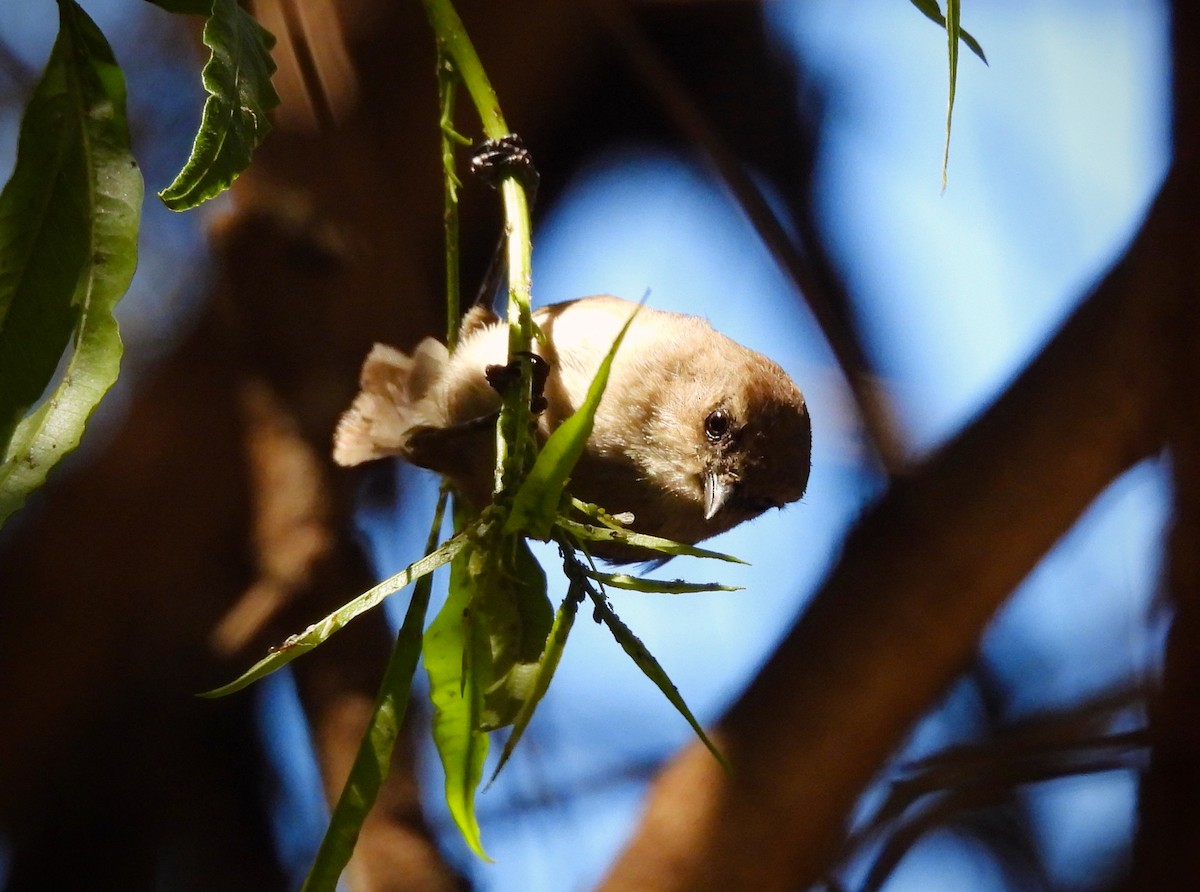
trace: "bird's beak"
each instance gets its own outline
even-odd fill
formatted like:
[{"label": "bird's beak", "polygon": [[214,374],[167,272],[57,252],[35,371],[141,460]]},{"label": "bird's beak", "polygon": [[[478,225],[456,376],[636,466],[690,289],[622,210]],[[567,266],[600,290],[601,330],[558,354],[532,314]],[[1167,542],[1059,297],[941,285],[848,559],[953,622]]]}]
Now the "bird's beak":
[{"label": "bird's beak", "polygon": [[706,521],[712,519],[728,501],[733,492],[733,487],[730,482],[722,479],[715,472],[710,471],[705,474],[704,483],[705,505],[704,517]]}]

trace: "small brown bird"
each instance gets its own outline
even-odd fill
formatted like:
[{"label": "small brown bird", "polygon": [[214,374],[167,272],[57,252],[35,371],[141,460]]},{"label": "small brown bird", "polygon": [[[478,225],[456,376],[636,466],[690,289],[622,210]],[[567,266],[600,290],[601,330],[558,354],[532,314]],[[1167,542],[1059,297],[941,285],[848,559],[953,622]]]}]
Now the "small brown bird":
[{"label": "small brown bird", "polygon": [[[716,332],[705,319],[643,307],[617,352],[589,441],[568,485],[572,494],[614,513],[633,514],[632,530],[693,544],[765,512],[802,498],[810,474],[811,422],[801,391],[776,363]],[[377,343],[363,365],[360,391],[335,432],[334,460],[344,466],[393,455],[448,476],[472,503],[482,507],[491,497],[495,451],[492,425],[501,398],[485,376],[486,367],[507,363],[507,328],[490,311],[477,307],[467,316],[455,353],[430,337],[419,344],[411,356]],[[537,420],[543,440],[581,404],[599,365],[636,305],[612,296],[595,296],[541,308],[533,316],[546,338],[533,348],[546,362],[545,407]],[[646,560],[648,555],[616,547],[597,547],[594,553],[615,561]]]}]

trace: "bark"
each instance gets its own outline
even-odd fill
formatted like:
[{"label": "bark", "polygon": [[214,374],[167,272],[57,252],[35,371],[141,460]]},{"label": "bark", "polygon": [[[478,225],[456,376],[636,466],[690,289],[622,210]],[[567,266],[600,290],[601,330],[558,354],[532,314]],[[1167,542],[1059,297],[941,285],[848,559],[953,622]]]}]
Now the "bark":
[{"label": "bark", "polygon": [[832,866],[852,804],[916,720],[967,665],[986,623],[1007,595],[1103,487],[1133,462],[1167,445],[1176,487],[1168,582],[1174,614],[1166,655],[1165,678],[1152,713],[1153,757],[1143,786],[1131,889],[1195,889],[1200,883],[1200,480],[1200,313],[1196,299],[1200,286],[1200,135],[1200,16],[1191,4],[1173,4],[1176,127],[1174,167],[1140,233],[1125,255],[1030,367],[989,410],[939,453],[895,483],[850,535],[844,553],[806,612],[772,659],[718,726],[717,735],[735,768],[725,777],[703,750],[692,746],[669,765],[654,786],[642,824],[602,887],[608,889],[806,888]]},{"label": "bark", "polygon": [[728,777],[701,748],[690,747],[670,764],[653,786],[643,823],[601,888],[651,890],[806,888],[831,867],[851,806],[912,725],[970,663],[983,628],[1010,592],[1110,481],[1161,445],[1165,416],[1161,340],[1175,321],[1179,283],[1163,259],[1196,254],[1190,172],[1172,175],[1129,251],[1024,373],[991,408],[937,454],[898,480],[850,534],[840,560],[777,652],[716,728],[717,738],[734,766]]},{"label": "bark", "polygon": [[1173,520],[1167,548],[1166,588],[1173,617],[1166,644],[1162,686],[1151,705],[1152,757],[1141,788],[1140,819],[1130,888],[1173,890],[1195,889],[1200,882],[1200,601],[1200,404],[1196,384],[1200,379],[1200,231],[1197,214],[1200,203],[1200,15],[1192,3],[1173,3],[1172,43],[1174,56],[1175,168],[1179,173],[1176,226],[1163,253],[1160,275],[1172,305],[1164,321],[1161,350],[1168,382],[1167,401],[1164,407],[1166,435],[1174,481]]}]

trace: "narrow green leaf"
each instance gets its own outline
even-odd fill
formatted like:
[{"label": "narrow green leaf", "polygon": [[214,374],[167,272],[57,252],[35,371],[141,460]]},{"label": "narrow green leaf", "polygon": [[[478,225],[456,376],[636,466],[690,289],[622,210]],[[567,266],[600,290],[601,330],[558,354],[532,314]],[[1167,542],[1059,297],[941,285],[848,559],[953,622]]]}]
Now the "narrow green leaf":
[{"label": "narrow green leaf", "polygon": [[701,741],[726,770],[731,770],[727,760],[710,739],[690,711],[676,687],[646,647],[618,617],[608,604],[604,597],[593,591],[588,591],[595,605],[595,617],[608,627],[613,636],[638,667],[664,694],[691,726]]},{"label": "narrow green leaf", "polygon": [[943,16],[936,0],[911,0],[912,4],[929,19],[945,28],[947,34],[949,83],[946,128],[941,174],[941,184],[943,193],[947,185],[948,167],[953,109],[955,104],[959,43],[961,39],[986,65],[987,59],[981,46],[970,34],[961,28],[960,20],[961,0],[947,0],[946,16]]},{"label": "narrow green leaf", "polygon": [[470,630],[466,616],[472,592],[467,567],[469,555],[463,554],[452,563],[448,599],[426,632],[424,638],[423,659],[430,683],[430,695],[433,706],[432,733],[445,773],[445,797],[449,811],[465,841],[476,854],[486,859],[475,811],[474,796],[481,778],[488,747],[488,736],[478,729],[483,694],[470,670]]},{"label": "narrow green leaf", "polygon": [[[130,151],[123,75],[103,35],[73,0],[59,0],[60,30],[49,61],[22,120],[17,164],[0,197],[0,456],[0,524],[18,509],[60,459],[77,446],[88,417],[117,377],[122,347],[112,309],[127,290],[135,267],[143,181]],[[34,412],[26,414],[49,384],[73,333],[74,348],[60,383]]]},{"label": "narrow green leaf", "polygon": [[[914,6],[932,21],[944,29],[947,23],[936,0],[910,0]],[[976,39],[964,29],[959,29],[961,40],[985,65],[989,64],[984,51]]]},{"label": "narrow green leaf", "polygon": [[577,510],[585,516],[597,522],[602,526],[612,529],[625,530],[634,520],[632,513],[624,513],[616,515],[612,515],[600,506],[572,497],[570,501],[573,508]]},{"label": "narrow green leaf", "polygon": [[671,556],[688,556],[713,559],[740,564],[748,563],[734,556],[693,546],[663,538],[610,527],[598,527],[569,520],[560,516],[556,521],[556,525],[576,540],[600,542],[614,542],[654,551]]},{"label": "narrow green leaf", "polygon": [[470,616],[486,637],[488,647],[479,656],[489,664],[479,675],[484,684],[483,712],[480,718],[480,729],[490,731],[510,724],[529,695],[534,677],[554,620],[554,611],[547,595],[546,577],[523,537],[505,537],[501,541],[488,544],[486,550],[472,554]]},{"label": "narrow green leaf", "polygon": [[[364,735],[348,778],[331,816],[330,822],[302,888],[301,892],[334,892],[339,878],[352,854],[364,820],[376,800],[378,792],[390,769],[392,755],[409,700],[412,679],[421,651],[425,617],[430,599],[433,576],[428,573],[416,582],[411,600],[387,665],[372,718]],[[447,499],[443,491],[436,507],[426,545],[426,554],[434,553]]]},{"label": "narrow green leaf", "polygon": [[743,587],[725,585],[717,583],[691,583],[681,580],[664,580],[636,577],[621,573],[607,573],[586,568],[584,572],[589,577],[607,585],[622,589],[648,593],[683,594],[719,591],[729,592],[743,590]]},{"label": "narrow green leaf", "polygon": [[493,782],[510,757],[528,725],[537,706],[545,695],[560,661],[580,603],[584,595],[584,587],[573,583],[556,615],[543,653],[537,664],[536,672],[532,680],[529,691],[512,724],[512,730],[504,746],[498,763],[489,782]]},{"label": "narrow green leaf", "polygon": [[947,185],[948,163],[950,147],[952,118],[956,92],[959,38],[960,34],[960,0],[947,0],[946,15],[946,25],[948,44],[949,70],[949,84],[946,120],[946,132],[941,174],[941,182],[943,193]]},{"label": "narrow green leaf", "polygon": [[233,693],[264,677],[318,646],[356,617],[379,604],[387,597],[452,560],[464,547],[468,541],[466,533],[456,535],[434,552],[360,595],[299,634],[292,636],[238,678],[228,684],[200,695],[207,698],[217,698]]},{"label": "narrow green leaf", "polygon": [[592,431],[595,415],[607,384],[612,363],[630,325],[640,309],[640,304],[624,324],[599,367],[583,402],[576,411],[551,434],[516,496],[506,528],[510,532],[524,531],[535,538],[546,540],[554,523],[568,477],[576,464]]},{"label": "narrow green leaf", "polygon": [[172,184],[158,194],[171,210],[181,211],[194,207],[224,191],[249,164],[253,152],[270,131],[268,112],[279,104],[279,99],[269,80],[276,69],[269,52],[274,43],[274,37],[234,0],[213,0],[212,13],[204,28],[203,40],[212,53],[201,74],[207,94],[201,122],[189,159]]}]

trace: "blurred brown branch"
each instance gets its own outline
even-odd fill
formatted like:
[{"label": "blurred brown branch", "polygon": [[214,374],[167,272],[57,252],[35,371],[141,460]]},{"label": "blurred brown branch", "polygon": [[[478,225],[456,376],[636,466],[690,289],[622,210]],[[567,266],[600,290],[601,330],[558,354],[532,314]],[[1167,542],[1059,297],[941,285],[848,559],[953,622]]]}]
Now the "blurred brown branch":
[{"label": "blurred brown branch", "polygon": [[1005,598],[1102,489],[1121,472],[1158,449],[1157,377],[1152,366],[1160,323],[1174,296],[1152,299],[1164,234],[1173,226],[1173,208],[1165,199],[1156,207],[1129,253],[998,402],[943,449],[897,481],[851,533],[838,563],[782,646],[719,726],[718,734],[736,769],[729,778],[692,748],[676,760],[657,783],[643,827],[605,886],[612,889],[781,889],[807,886],[827,867],[852,803],[915,720],[969,663],[983,628]]},{"label": "blurred brown branch", "polygon": [[718,736],[736,768],[728,778],[695,746],[678,756],[656,783],[644,822],[603,886],[607,889],[787,889],[808,887],[829,866],[855,799],[915,721],[967,666],[984,627],[1010,592],[1109,482],[1138,460],[1169,448],[1176,481],[1176,518],[1171,555],[1176,616],[1168,658],[1166,690],[1157,710],[1155,755],[1143,807],[1135,888],[1192,889],[1200,882],[1197,804],[1200,800],[1200,571],[1200,404],[1197,400],[1199,343],[1200,162],[1195,124],[1200,118],[1200,23],[1196,12],[1175,3],[1176,163],[1135,240],[1114,268],[1028,368],[990,409],[939,452],[894,483],[848,538],[841,559],[774,657],[718,726]]}]

